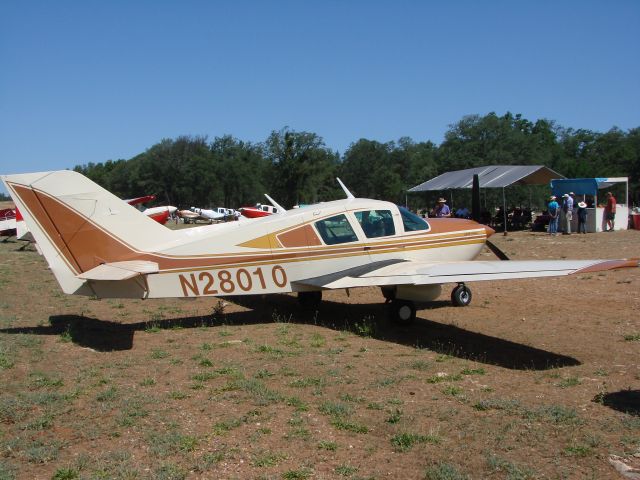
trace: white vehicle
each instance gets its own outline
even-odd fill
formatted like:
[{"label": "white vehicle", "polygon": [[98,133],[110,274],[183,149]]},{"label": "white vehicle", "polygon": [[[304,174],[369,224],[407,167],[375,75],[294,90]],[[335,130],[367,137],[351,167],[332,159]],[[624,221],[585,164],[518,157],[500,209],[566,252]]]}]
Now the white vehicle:
[{"label": "white vehicle", "polygon": [[66,171],[10,175],[1,177],[65,293],[110,298],[145,298],[243,295],[298,292],[301,302],[313,305],[320,301],[323,290],[378,285],[389,302],[391,319],[401,322],[413,321],[416,313],[414,301],[430,301],[439,297],[442,284],[454,284],[451,297],[454,304],[464,306],[471,302],[471,292],[466,284],[474,281],[557,276],[639,266],[636,260],[473,261],[494,230],[471,220],[447,218],[426,220],[389,202],[354,198],[345,187],[347,198],[286,211],[248,222],[227,222],[215,228],[168,230],[79,173]]}]

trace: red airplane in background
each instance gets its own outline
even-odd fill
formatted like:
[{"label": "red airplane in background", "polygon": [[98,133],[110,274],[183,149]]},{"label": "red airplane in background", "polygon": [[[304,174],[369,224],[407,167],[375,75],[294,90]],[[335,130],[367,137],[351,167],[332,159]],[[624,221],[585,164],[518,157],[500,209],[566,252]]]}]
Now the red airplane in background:
[{"label": "red airplane in background", "polygon": [[[172,206],[161,206],[157,207],[153,207],[142,210],[142,213],[148,216],[157,222],[163,225],[166,224],[169,219],[177,210],[177,208]],[[156,199],[156,195],[148,195],[146,196],[138,197],[126,200],[125,201],[131,205],[136,205],[152,201]]]},{"label": "red airplane in background", "polygon": [[0,210],[0,236],[4,236],[8,237],[16,235],[16,210],[9,208]]}]

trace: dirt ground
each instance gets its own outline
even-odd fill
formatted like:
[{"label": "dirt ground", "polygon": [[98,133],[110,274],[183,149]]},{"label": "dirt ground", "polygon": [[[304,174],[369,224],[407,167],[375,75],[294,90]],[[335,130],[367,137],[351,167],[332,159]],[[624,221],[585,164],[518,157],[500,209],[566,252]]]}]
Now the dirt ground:
[{"label": "dirt ground", "polygon": [[[37,252],[20,250],[20,242],[0,243],[0,478],[241,479],[425,478],[430,479],[622,479],[610,462],[610,454],[631,460],[640,450],[640,268],[558,278],[472,283],[473,303],[464,309],[449,305],[449,285],[437,302],[420,306],[416,322],[408,328],[390,324],[378,289],[327,292],[318,312],[301,312],[293,295],[193,300],[101,300],[63,295]],[[492,238],[513,259],[640,257],[640,231],[550,237],[544,233],[518,232]],[[493,259],[488,249],[480,258]]]}]

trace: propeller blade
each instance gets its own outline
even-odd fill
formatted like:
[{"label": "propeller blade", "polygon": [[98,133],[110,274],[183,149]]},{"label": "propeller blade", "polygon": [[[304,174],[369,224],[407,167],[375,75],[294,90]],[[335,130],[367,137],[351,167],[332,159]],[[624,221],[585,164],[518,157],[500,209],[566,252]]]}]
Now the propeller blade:
[{"label": "propeller blade", "polygon": [[472,219],[479,223],[480,220],[480,195],[479,178],[478,174],[473,174],[472,193]]},{"label": "propeller blade", "polygon": [[495,244],[488,240],[486,240],[486,244],[489,249],[501,260],[506,261],[504,260],[509,260],[508,256],[498,247]]}]

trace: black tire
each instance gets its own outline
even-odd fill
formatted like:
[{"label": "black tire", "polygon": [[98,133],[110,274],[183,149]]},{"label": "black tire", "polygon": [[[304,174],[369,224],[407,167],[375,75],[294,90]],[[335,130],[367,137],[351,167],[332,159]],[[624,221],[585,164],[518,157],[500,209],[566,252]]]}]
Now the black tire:
[{"label": "black tire", "polygon": [[463,307],[467,306],[471,303],[472,297],[472,292],[465,284],[460,284],[454,288],[451,294],[451,301],[454,306]]},{"label": "black tire", "polygon": [[391,322],[403,325],[411,324],[416,319],[416,309],[415,305],[412,301],[396,299],[389,302],[389,317]]},{"label": "black tire", "polygon": [[307,291],[303,292],[298,292],[298,301],[301,307],[306,310],[317,310],[322,300],[322,291]]}]

